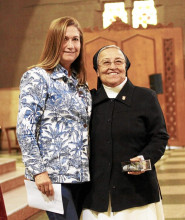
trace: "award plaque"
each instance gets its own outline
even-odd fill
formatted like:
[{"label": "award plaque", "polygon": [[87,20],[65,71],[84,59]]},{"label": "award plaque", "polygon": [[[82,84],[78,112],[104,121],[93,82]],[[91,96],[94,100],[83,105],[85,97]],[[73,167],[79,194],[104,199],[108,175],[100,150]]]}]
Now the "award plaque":
[{"label": "award plaque", "polygon": [[150,160],[143,160],[135,162],[129,161],[121,162],[122,172],[133,172],[146,171],[151,170],[151,164]]}]

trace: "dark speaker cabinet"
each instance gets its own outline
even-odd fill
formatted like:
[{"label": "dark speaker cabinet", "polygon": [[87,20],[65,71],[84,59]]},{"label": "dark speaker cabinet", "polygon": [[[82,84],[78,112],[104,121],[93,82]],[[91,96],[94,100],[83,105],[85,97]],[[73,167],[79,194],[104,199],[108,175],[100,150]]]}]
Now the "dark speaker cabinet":
[{"label": "dark speaker cabinet", "polygon": [[150,88],[154,90],[154,92],[155,90],[157,94],[162,94],[163,92],[162,77],[163,76],[159,73],[154,73],[156,74],[151,74],[149,77],[150,84]]}]

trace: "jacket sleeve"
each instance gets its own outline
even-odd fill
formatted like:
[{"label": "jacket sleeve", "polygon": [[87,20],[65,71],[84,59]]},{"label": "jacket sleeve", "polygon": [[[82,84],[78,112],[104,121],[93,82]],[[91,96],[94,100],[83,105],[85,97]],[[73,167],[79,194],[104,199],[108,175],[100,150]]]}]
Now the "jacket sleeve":
[{"label": "jacket sleeve", "polygon": [[159,103],[155,92],[151,91],[150,99],[148,103],[147,102],[146,113],[146,120],[147,140],[147,144],[144,148],[140,154],[141,155],[143,155],[145,159],[150,159],[151,161],[152,166],[163,156],[169,137],[166,128],[165,120]]},{"label": "jacket sleeve", "polygon": [[37,137],[38,133],[40,120],[43,113],[45,107],[45,103],[47,96],[47,85],[46,81],[43,77],[38,71],[32,69],[24,74],[21,80],[20,87],[19,105],[19,109],[17,121],[17,136],[18,140],[22,153],[23,161],[29,173],[33,176],[40,173],[44,172],[45,170],[40,153],[37,141]]}]

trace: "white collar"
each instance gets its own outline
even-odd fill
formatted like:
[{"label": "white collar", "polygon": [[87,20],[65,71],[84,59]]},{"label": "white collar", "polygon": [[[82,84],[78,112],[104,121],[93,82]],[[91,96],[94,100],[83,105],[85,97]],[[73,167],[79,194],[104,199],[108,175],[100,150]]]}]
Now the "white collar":
[{"label": "white collar", "polygon": [[116,97],[126,83],[127,81],[127,76],[124,81],[122,83],[115,87],[109,87],[103,84],[103,86],[108,97],[111,98],[116,98]]}]

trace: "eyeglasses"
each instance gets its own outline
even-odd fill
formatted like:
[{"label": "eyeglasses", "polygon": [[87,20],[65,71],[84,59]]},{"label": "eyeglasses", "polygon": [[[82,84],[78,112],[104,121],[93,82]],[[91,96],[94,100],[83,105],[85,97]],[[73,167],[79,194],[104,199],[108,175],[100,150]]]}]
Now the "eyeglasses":
[{"label": "eyeglasses", "polygon": [[101,61],[98,65],[103,67],[107,67],[107,68],[111,66],[111,65],[113,62],[115,66],[118,67],[123,65],[124,63],[125,65],[125,60],[123,59],[117,59],[112,62],[109,60],[105,60]]}]

